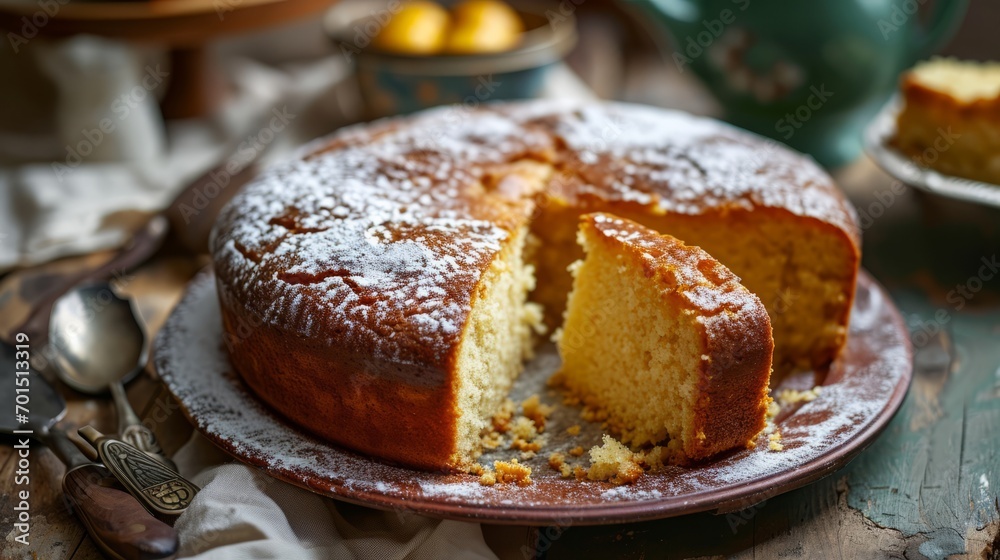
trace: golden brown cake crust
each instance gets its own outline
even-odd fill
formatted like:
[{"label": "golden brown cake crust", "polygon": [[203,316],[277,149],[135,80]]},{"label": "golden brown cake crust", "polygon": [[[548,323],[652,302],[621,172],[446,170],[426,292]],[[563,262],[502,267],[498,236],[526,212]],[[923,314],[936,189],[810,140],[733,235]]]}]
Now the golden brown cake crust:
[{"label": "golden brown cake crust", "polygon": [[305,147],[301,157],[268,170],[233,199],[218,218],[211,244],[230,356],[241,376],[262,399],[309,432],[365,453],[427,469],[456,469],[451,457],[456,415],[454,361],[480,279],[517,228],[529,223],[537,200],[503,178],[507,163],[525,160],[543,162],[571,181],[555,181],[550,189],[587,205],[599,201],[604,211],[723,215],[735,210],[791,213],[814,227],[836,231],[857,247],[858,231],[854,214],[825,172],[803,156],[721,123],[681,113],[633,105],[604,103],[575,104],[561,101],[432,110],[409,117],[350,128]]},{"label": "golden brown cake crust", "polygon": [[903,96],[908,102],[924,106],[925,110],[951,115],[963,119],[985,119],[996,125],[1000,125],[1000,98],[986,99],[978,99],[971,101],[963,101],[947,93],[926,85],[910,74],[904,74],[900,81],[900,90]]},{"label": "golden brown cake crust", "polygon": [[680,309],[690,310],[699,318],[701,343],[704,359],[700,360],[701,369],[698,373],[698,402],[694,409],[694,436],[685,442],[684,455],[691,460],[704,459],[723,451],[750,443],[763,428],[769,402],[768,387],[773,349],[772,331],[769,317],[760,299],[740,284],[739,278],[700,248],[689,246],[669,235],[663,235],[631,221],[605,214],[592,214],[582,217],[581,226],[597,233],[587,238],[607,243],[610,249],[622,251],[649,279],[663,287],[663,297],[668,298]]}]

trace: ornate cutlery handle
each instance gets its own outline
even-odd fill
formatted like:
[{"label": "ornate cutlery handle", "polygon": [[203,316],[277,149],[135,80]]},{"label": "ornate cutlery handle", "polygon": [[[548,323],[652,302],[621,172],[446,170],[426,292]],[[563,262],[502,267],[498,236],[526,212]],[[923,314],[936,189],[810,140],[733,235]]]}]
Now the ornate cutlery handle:
[{"label": "ornate cutlery handle", "polygon": [[137,497],[150,513],[161,516],[179,516],[188,507],[199,488],[172,469],[129,444],[102,434],[90,426],[85,426],[77,432],[95,448],[103,464],[133,496]]}]

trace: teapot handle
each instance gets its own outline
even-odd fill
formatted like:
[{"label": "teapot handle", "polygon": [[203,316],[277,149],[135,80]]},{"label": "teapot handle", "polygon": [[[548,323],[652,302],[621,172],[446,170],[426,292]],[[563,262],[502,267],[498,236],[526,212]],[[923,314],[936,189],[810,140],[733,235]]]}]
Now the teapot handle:
[{"label": "teapot handle", "polygon": [[968,0],[936,0],[933,11],[926,27],[918,25],[911,51],[911,63],[931,55],[948,39],[954,34],[962,20],[968,6]]}]

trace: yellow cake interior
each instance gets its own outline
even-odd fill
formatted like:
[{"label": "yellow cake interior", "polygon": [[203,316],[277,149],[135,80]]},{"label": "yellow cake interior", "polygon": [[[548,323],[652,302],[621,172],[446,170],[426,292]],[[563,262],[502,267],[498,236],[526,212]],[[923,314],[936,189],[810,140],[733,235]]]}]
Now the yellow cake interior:
[{"label": "yellow cake interior", "polygon": [[662,288],[644,274],[641,263],[604,243],[598,242],[584,228],[580,237],[588,255],[573,267],[576,277],[559,342],[564,384],[576,394],[599,396],[597,404],[608,413],[609,421],[624,443],[636,446],[656,443],[668,437],[681,441],[696,437],[693,423],[701,349],[695,313],[681,308],[664,295]]},{"label": "yellow cake interior", "polygon": [[912,79],[916,82],[951,96],[965,104],[978,100],[993,100],[1000,97],[1000,63],[990,62],[961,61],[949,58],[935,58],[918,65],[912,70]]},{"label": "yellow cake interior", "polygon": [[[773,211],[763,220],[744,211],[734,210],[725,215],[711,214],[696,216],[676,215],[650,216],[643,213],[593,207],[592,211],[608,211],[702,248],[741,278],[741,283],[760,298],[768,311],[774,331],[775,348],[774,365],[776,382],[791,372],[821,367],[830,362],[846,336],[843,319],[848,315],[854,270],[846,269],[842,264],[853,259],[851,246],[841,237],[823,228],[803,227],[802,219],[784,211]],[[559,326],[566,305],[566,295],[572,287],[572,278],[566,267],[583,257],[583,250],[576,242],[577,225],[584,211],[555,198],[544,204],[532,231],[539,239],[538,257],[535,262],[538,276],[537,288],[531,297],[544,306],[549,327]]]},{"label": "yellow cake interior", "polygon": [[540,305],[526,301],[528,294],[535,286],[534,267],[525,262],[525,240],[528,234],[526,228],[521,228],[506,245],[479,282],[456,358],[457,405],[458,416],[456,449],[452,460],[454,465],[463,465],[480,454],[481,435],[507,395],[525,360],[530,357],[534,333],[540,328],[542,315]]},{"label": "yellow cake interior", "polygon": [[[479,282],[456,360],[458,435],[453,464],[463,464],[479,455],[481,438],[531,352],[536,332],[544,331],[542,316],[550,332],[561,326],[564,367],[587,373],[580,378],[588,391],[609,395],[608,411],[619,426],[625,442],[638,445],[676,438],[694,438],[689,425],[697,345],[682,313],[661,314],[648,303],[658,297],[654,288],[641,282],[623,283],[622,271],[630,265],[592,245],[593,256],[577,272],[585,278],[571,296],[578,304],[562,323],[573,281],[569,266],[585,256],[577,240],[580,217],[588,211],[605,210],[567,202],[546,188],[555,170],[547,164],[526,160],[503,165],[489,174],[481,187],[491,196],[522,201],[530,199],[535,207]],[[612,212],[705,250],[741,278],[741,283],[763,301],[771,320],[775,344],[773,385],[790,372],[822,366],[830,362],[847,334],[842,321],[848,310],[853,271],[842,266],[852,259],[850,243],[823,227],[803,227],[802,219],[784,210],[770,210],[766,220],[742,210],[700,215],[652,215],[619,207]],[[602,324],[603,334],[592,346],[573,350],[574,340],[593,324]],[[672,403],[665,413],[662,403]],[[645,396],[636,400],[637,389]]]}]

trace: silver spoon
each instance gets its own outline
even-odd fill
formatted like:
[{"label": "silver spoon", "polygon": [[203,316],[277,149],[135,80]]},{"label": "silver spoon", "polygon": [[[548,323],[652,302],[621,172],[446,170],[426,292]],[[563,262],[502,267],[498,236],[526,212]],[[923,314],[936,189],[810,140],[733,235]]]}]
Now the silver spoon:
[{"label": "silver spoon", "polygon": [[[62,486],[65,496],[95,542],[111,558],[167,559],[175,557],[179,544],[176,530],[144,509],[140,502],[119,486],[109,470],[93,462],[72,443],[64,430],[68,427],[56,424],[66,415],[66,403],[51,385],[35,371],[30,371],[24,362],[18,360],[17,347],[0,343],[0,411],[0,434],[13,437],[10,442],[26,446],[28,437],[50,448],[65,465],[67,470],[62,478]],[[30,444],[30,455],[20,455],[35,460],[36,446]],[[16,409],[17,403],[25,403]]]},{"label": "silver spoon", "polygon": [[143,425],[128,402],[123,385],[135,377],[146,366],[147,352],[147,341],[143,330],[137,319],[130,300],[120,298],[108,283],[95,283],[73,288],[58,299],[53,306],[49,327],[49,342],[54,354],[53,364],[57,377],[75,390],[92,395],[103,394],[110,390],[115,404],[120,438],[165,464],[176,471],[176,465],[165,457],[152,431]]}]

